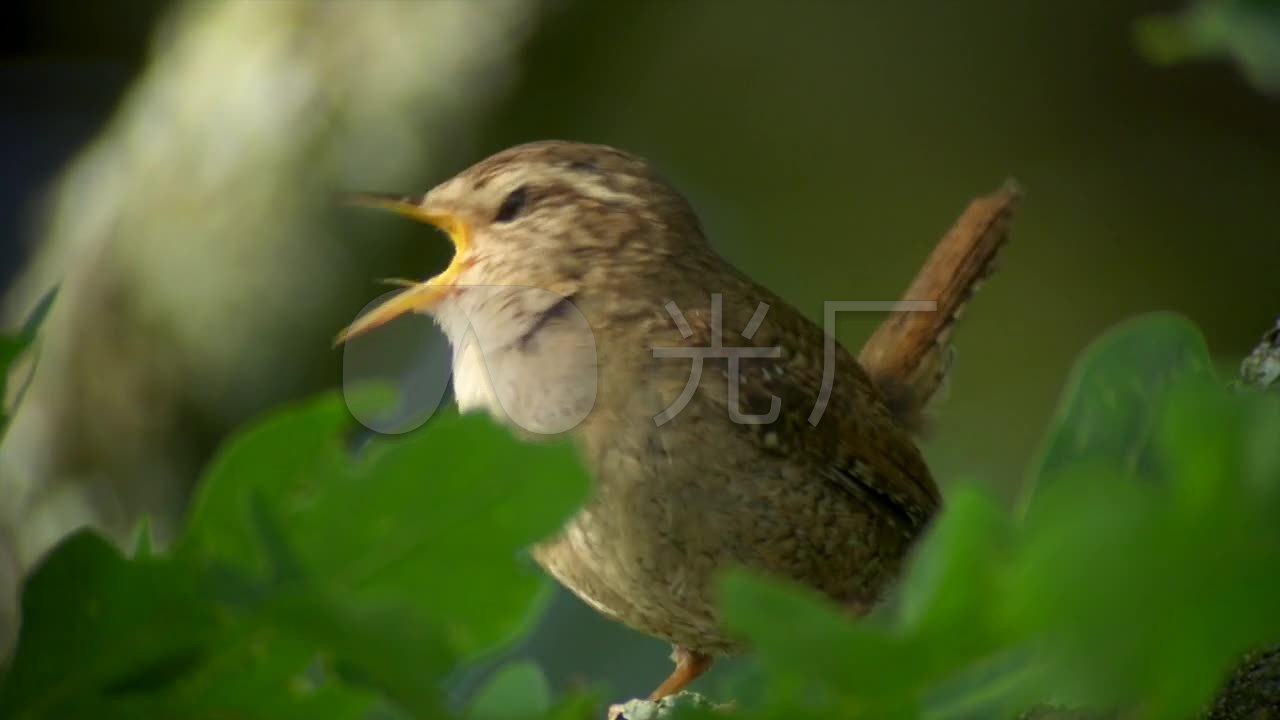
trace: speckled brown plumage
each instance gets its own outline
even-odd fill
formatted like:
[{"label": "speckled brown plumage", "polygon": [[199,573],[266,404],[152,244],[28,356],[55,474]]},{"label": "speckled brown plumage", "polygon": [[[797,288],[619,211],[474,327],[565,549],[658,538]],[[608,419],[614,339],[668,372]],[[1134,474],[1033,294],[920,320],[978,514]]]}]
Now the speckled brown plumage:
[{"label": "speckled brown plumage", "polygon": [[[536,547],[534,556],[557,580],[605,615],[675,645],[688,663],[658,694],[676,691],[715,657],[740,649],[721,626],[714,602],[717,572],[735,564],[799,581],[859,613],[872,608],[898,573],[907,552],[939,505],[939,493],[914,443],[856,360],[836,344],[831,398],[815,427],[809,419],[822,390],[825,332],[786,303],[733,268],[711,248],[690,205],[642,160],[610,147],[545,141],[516,147],[486,159],[416,200],[410,214],[450,218],[468,227],[470,248],[460,252],[447,294],[422,309],[434,315],[454,345],[455,384],[462,409],[487,409],[527,436],[569,433],[594,479],[594,496],[559,534]],[[729,360],[708,356],[688,405],[664,423],[654,420],[680,397],[693,369],[691,359],[656,356],[655,348],[708,348],[718,341],[723,347],[777,348],[777,356],[741,359],[737,404],[731,403]],[[730,413],[766,415],[779,399],[777,419],[761,424],[735,422]],[[478,289],[494,285],[542,288],[550,293],[524,294]],[[742,335],[762,304],[768,307],[750,340]],[[722,319],[716,324],[713,295],[720,297]],[[565,416],[575,419],[571,427],[554,425]],[[676,307],[686,327],[672,318]]]}]

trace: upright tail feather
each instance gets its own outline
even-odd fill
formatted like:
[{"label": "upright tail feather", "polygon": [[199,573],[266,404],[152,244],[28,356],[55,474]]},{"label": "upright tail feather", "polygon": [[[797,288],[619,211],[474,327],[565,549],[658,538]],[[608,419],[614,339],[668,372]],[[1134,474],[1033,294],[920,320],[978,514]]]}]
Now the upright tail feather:
[{"label": "upright tail feather", "polygon": [[903,311],[890,314],[861,349],[859,360],[885,396],[890,408],[905,426],[917,433],[925,431],[928,407],[945,383],[954,352],[951,342],[952,329],[983,280],[993,272],[998,254],[1009,238],[1010,220],[1023,195],[1014,180],[1008,180],[998,191],[973,201],[935,248],[905,293],[903,300],[936,301],[936,311]]}]

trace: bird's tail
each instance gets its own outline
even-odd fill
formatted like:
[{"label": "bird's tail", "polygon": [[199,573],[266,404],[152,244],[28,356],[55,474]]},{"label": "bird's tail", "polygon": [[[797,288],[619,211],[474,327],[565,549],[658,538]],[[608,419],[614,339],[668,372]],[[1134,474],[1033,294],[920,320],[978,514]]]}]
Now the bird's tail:
[{"label": "bird's tail", "polygon": [[860,351],[859,361],[881,390],[891,410],[904,426],[917,433],[925,432],[929,406],[945,386],[954,353],[951,341],[952,329],[981,283],[994,271],[998,254],[1008,240],[1010,220],[1021,199],[1021,191],[1014,180],[1008,180],[998,191],[973,201],[935,248],[905,293],[904,300],[933,301],[937,307],[930,311],[909,310],[890,313]]}]

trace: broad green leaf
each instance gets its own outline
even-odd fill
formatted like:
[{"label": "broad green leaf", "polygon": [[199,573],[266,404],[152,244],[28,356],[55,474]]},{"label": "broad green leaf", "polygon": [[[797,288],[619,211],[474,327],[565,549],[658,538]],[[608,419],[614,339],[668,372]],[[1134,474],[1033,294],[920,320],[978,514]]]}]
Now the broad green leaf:
[{"label": "broad green leaf", "polygon": [[198,578],[164,559],[127,560],[102,538],[81,531],[59,545],[28,581],[23,597],[23,623],[17,653],[0,687],[0,717],[58,718],[92,716],[90,709],[132,686],[176,681],[172,673],[180,673],[204,660],[210,638],[217,632],[221,622],[212,604],[205,599]]},{"label": "broad green leaf", "polygon": [[[1268,483],[1251,479],[1246,461],[1253,447],[1251,433],[1280,437],[1275,411],[1262,409],[1273,399],[1239,395],[1192,380],[1170,389],[1163,414],[1154,420],[1155,447],[1167,471],[1156,484],[1138,483],[1122,471],[1080,466],[1047,490],[1018,543],[1017,570],[1011,577],[1003,614],[1013,630],[1040,640],[1043,657],[1050,662],[1043,685],[1089,702],[1143,707],[1148,717],[1188,717],[1210,698],[1231,666],[1246,649],[1280,641],[1280,578],[1275,573],[1280,531],[1274,520],[1279,489],[1274,474]],[[1277,468],[1274,445],[1264,467]]]},{"label": "broad green leaf", "polygon": [[[556,706],[545,714],[546,720],[597,720],[600,716],[599,710],[604,704],[600,697],[593,693],[579,692],[558,702]],[[717,720],[724,720],[722,716]]]},{"label": "broad green leaf", "polygon": [[1221,58],[1233,61],[1248,81],[1260,92],[1280,95],[1280,4],[1273,0],[1198,0],[1176,14],[1151,15],[1140,18],[1135,27],[1136,40],[1140,51],[1154,64],[1165,65],[1209,58]]},{"label": "broad green leaf", "polygon": [[345,685],[319,662],[311,645],[287,633],[260,624],[252,626],[237,626],[219,635],[213,650],[205,660],[171,687],[121,694],[107,705],[99,707],[93,717],[138,718],[236,718],[270,720],[309,720],[315,718],[330,720],[369,720],[382,705],[377,696]]},{"label": "broad green leaf", "polygon": [[438,627],[423,622],[421,618],[401,607],[388,603],[366,603],[337,595],[333,590],[313,586],[277,589],[266,605],[258,608],[253,618],[260,625],[309,648],[328,660],[334,678],[350,686],[376,689],[404,709],[419,717],[436,717],[445,714],[440,681],[456,663]]},{"label": "broad green leaf", "polygon": [[1024,483],[1022,505],[1028,508],[1044,484],[1053,482],[1064,470],[1079,464],[1103,465],[1146,479],[1160,472],[1150,441],[1169,385],[1185,378],[1212,378],[1212,362],[1202,335],[1190,321],[1173,313],[1155,313],[1134,318],[1107,332],[1087,348],[1075,366],[1030,477]]},{"label": "broad green leaf", "polygon": [[512,662],[499,669],[478,692],[470,705],[466,715],[468,720],[532,720],[543,717],[551,708],[550,690],[540,668],[530,661]]},{"label": "broad green leaf", "polygon": [[188,529],[170,557],[153,556],[141,535],[136,558],[127,559],[98,537],[83,533],[57,549],[32,580],[24,598],[27,618],[18,655],[0,687],[0,717],[367,717],[370,711],[394,712],[366,689],[375,690],[418,717],[443,717],[441,683],[459,661],[510,636],[536,604],[546,581],[519,559],[523,548],[555,531],[583,499],[586,483],[572,450],[562,445],[524,445],[483,418],[442,417],[424,433],[374,445],[364,459],[352,459],[345,450],[351,421],[340,398],[330,397],[279,413],[234,438],[208,471]]},{"label": "broad green leaf", "polygon": [[956,485],[950,490],[945,509],[927,536],[923,538],[899,590],[895,629],[911,649],[913,668],[922,689],[926,688],[923,716],[951,720],[1003,717],[1012,709],[1026,708],[1025,673],[1028,658],[1017,634],[1010,635],[994,616],[992,598],[1009,591],[1006,585],[1013,529],[1009,516],[986,491],[976,486]]},{"label": "broad green leaf", "polygon": [[246,624],[219,611],[190,570],[167,559],[149,557],[126,560],[101,537],[82,531],[57,547],[31,580],[24,595],[24,624],[18,653],[0,689],[0,716],[18,718],[96,717],[101,718],[172,717],[195,718],[366,718],[377,699],[331,682],[315,682],[308,671],[316,659],[315,648],[274,630],[260,620]]},{"label": "broad green leaf", "polygon": [[547,581],[520,559],[524,548],[556,531],[584,498],[586,481],[572,449],[560,444],[537,445],[520,442],[485,418],[442,415],[421,433],[373,444],[361,459],[349,458],[345,448],[352,421],[341,398],[332,397],[277,415],[233,441],[211,467],[178,555],[220,572],[221,590],[247,613],[272,611],[279,626],[303,635],[334,656],[335,667],[351,682],[370,683],[417,713],[437,712],[442,678],[454,664],[510,637],[527,620]]},{"label": "broad green leaf", "polygon": [[1171,390],[1156,441],[1161,451],[1176,461],[1169,464],[1169,477],[1186,512],[1203,514],[1218,509],[1215,503],[1229,500],[1232,495],[1263,502],[1280,497],[1280,401],[1280,395],[1230,392],[1213,383],[1185,383]]},{"label": "broad green leaf", "polygon": [[852,623],[837,609],[808,590],[785,582],[739,571],[728,573],[722,584],[722,606],[726,625],[750,645],[755,660],[767,671],[768,687],[756,717],[830,717],[834,711],[841,717],[896,718],[916,717],[919,712],[919,675],[909,663],[912,649],[886,630],[868,623]]},{"label": "broad green leaf", "polygon": [[929,720],[984,720],[1020,717],[1022,712],[1045,698],[1036,693],[1035,679],[1039,670],[1034,653],[1028,647],[1018,647],[971,657],[963,669],[930,687],[926,695],[923,717]]},{"label": "broad green leaf", "polygon": [[286,523],[296,508],[301,508],[351,473],[340,435],[349,420],[339,400],[331,397],[307,407],[279,413],[234,436],[205,472],[186,532],[176,549],[178,554],[192,559],[230,565],[240,569],[266,574],[283,570],[277,566],[282,558],[274,557],[260,535],[261,516],[255,516],[255,502],[267,507]]},{"label": "broad green leaf", "polygon": [[949,493],[945,509],[916,550],[900,590],[899,619],[900,626],[911,631],[947,633],[959,628],[974,636],[980,635],[983,628],[973,627],[975,613],[992,594],[1001,590],[999,583],[1003,562],[1002,551],[1007,545],[1011,529],[1006,515],[988,494],[973,486],[959,485]]}]

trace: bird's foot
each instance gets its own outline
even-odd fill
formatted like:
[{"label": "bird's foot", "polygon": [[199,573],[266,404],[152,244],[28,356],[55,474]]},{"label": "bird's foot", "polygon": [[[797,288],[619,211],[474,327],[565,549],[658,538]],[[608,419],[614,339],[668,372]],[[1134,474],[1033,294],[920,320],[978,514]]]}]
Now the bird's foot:
[{"label": "bird's foot", "polygon": [[668,696],[679,693],[711,667],[714,661],[713,656],[676,646],[672,656],[677,666],[672,673],[649,697],[650,701],[658,701]]}]

